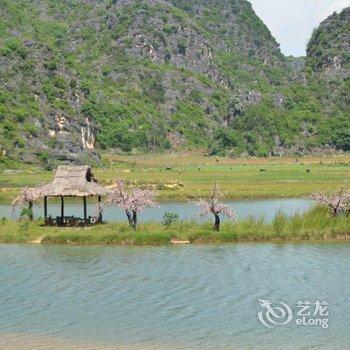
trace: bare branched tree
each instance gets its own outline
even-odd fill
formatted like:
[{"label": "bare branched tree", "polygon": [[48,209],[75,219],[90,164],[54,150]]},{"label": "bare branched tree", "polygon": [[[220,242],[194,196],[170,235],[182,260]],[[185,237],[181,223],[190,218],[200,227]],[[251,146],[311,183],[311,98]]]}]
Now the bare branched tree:
[{"label": "bare branched tree", "polygon": [[227,216],[230,220],[234,220],[236,216],[233,210],[228,206],[220,202],[222,195],[219,188],[217,179],[213,188],[213,192],[212,197],[206,200],[202,199],[198,199],[195,204],[200,210],[200,215],[208,215],[213,214],[215,219],[213,229],[218,232],[220,228],[220,215]]},{"label": "bare branched tree", "polygon": [[342,188],[337,192],[329,194],[322,192],[317,192],[311,195],[310,198],[315,200],[318,206],[319,205],[324,205],[328,206],[334,216],[336,216],[350,208],[350,192],[345,190],[344,187],[340,187]]},{"label": "bare branched tree", "polygon": [[145,208],[154,206],[157,204],[155,200],[156,196],[156,191],[149,189],[143,189],[137,188],[130,191],[127,190],[122,180],[116,180],[116,187],[114,191],[110,193],[107,199],[107,205],[114,205],[119,207],[125,211],[130,226],[135,229],[137,228],[138,218],[138,213],[141,213]]}]

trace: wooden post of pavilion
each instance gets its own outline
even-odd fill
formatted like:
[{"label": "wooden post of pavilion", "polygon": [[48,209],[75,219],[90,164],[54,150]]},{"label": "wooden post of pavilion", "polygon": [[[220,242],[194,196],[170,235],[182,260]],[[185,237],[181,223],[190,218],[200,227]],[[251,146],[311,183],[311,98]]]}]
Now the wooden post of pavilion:
[{"label": "wooden post of pavilion", "polygon": [[61,196],[61,225],[63,225],[64,221],[64,198],[65,197]]},{"label": "wooden post of pavilion", "polygon": [[33,220],[33,202],[31,201],[29,201],[28,212],[28,214],[29,220]]},{"label": "wooden post of pavilion", "polygon": [[87,221],[87,205],[86,196],[83,197],[84,213],[84,225],[86,225]]},{"label": "wooden post of pavilion", "polygon": [[47,210],[47,196],[44,196],[44,218],[46,221],[47,217],[47,213],[48,215]]},{"label": "wooden post of pavilion", "polygon": [[[100,222],[101,224],[103,219],[102,216],[102,212],[100,209],[98,219],[99,224]],[[98,195],[98,203],[100,206],[101,200],[101,195]]]}]

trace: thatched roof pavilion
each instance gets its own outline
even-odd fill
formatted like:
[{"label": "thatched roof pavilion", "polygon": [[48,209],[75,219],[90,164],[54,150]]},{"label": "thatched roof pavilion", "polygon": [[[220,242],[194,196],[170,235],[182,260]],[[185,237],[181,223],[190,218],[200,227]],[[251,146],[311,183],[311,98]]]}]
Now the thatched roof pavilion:
[{"label": "thatched roof pavilion", "polygon": [[56,172],[55,178],[53,182],[37,188],[44,196],[53,197],[80,197],[99,196],[106,195],[108,192],[106,188],[98,183],[94,178],[93,172],[91,166],[59,166]]},{"label": "thatched roof pavilion", "polygon": [[[87,197],[96,196],[98,197],[98,203],[102,202],[100,197],[108,194],[108,190],[103,186],[97,183],[94,177],[92,167],[88,166],[61,166],[57,169],[54,181],[48,184],[35,188],[34,193],[44,199],[44,210],[45,222],[47,225],[70,226],[81,226],[90,225],[94,223],[102,222],[102,213],[100,212],[97,220],[92,220],[92,218],[87,216]],[[84,215],[83,219],[70,216],[65,216],[64,211],[64,197],[83,197]],[[60,197],[61,201],[61,216],[56,218],[48,218],[47,213],[47,197]]]}]

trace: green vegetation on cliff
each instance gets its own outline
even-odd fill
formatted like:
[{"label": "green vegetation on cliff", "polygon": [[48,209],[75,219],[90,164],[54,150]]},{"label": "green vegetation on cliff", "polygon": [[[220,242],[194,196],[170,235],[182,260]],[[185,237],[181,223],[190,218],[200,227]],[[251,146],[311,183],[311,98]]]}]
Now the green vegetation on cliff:
[{"label": "green vegetation on cliff", "polygon": [[[316,72],[322,72],[337,73],[335,72],[346,73],[350,70],[350,7],[349,7],[338,13],[334,13],[321,23],[319,27],[315,29],[311,39],[308,44],[307,51],[307,64],[311,71]],[[349,76],[343,76],[348,80]]]},{"label": "green vegetation on cliff", "polygon": [[332,144],[341,149],[348,151],[350,150],[350,6],[339,13],[335,13],[322,22],[318,28],[316,28],[309,42],[307,49],[307,57],[306,66],[309,79],[309,84],[315,95],[318,99],[327,117],[320,125],[320,136],[323,142]]},{"label": "green vegetation on cliff", "polygon": [[[272,154],[301,153],[328,145],[332,148],[349,149],[349,87],[349,79],[344,79],[337,99],[330,105],[326,102],[329,91],[312,73],[320,66],[317,56],[320,49],[315,43],[320,36],[317,32],[310,43],[307,66],[310,85],[305,83],[305,72],[297,69],[282,55],[276,42],[267,28],[254,12],[250,4],[244,0],[186,1],[178,0],[58,1],[44,0],[33,2],[21,0],[3,0],[0,4],[1,23],[0,31],[0,150],[7,153],[2,158],[18,159],[28,162],[40,161],[50,167],[53,161],[65,161],[84,162],[87,157],[98,159],[91,147],[124,151],[178,149],[193,147],[209,148],[213,154],[225,152],[231,155],[245,154],[263,156]],[[340,48],[348,30],[346,23],[338,31],[336,48]],[[332,91],[339,89],[336,83]]]}]

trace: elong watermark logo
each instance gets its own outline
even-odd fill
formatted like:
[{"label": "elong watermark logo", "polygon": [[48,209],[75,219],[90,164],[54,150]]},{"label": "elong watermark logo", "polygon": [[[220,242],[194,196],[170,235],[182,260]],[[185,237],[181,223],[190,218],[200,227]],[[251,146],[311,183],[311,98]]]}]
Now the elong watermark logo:
[{"label": "elong watermark logo", "polygon": [[258,299],[260,306],[264,309],[258,313],[258,319],[263,325],[269,328],[290,324],[294,318],[294,323],[298,326],[319,326],[325,329],[328,328],[328,317],[329,313],[328,310],[329,304],[325,301],[317,301],[313,302],[307,301],[297,301],[293,308],[298,310],[293,313],[293,309],[287,304],[281,301],[273,303],[270,300]]}]

